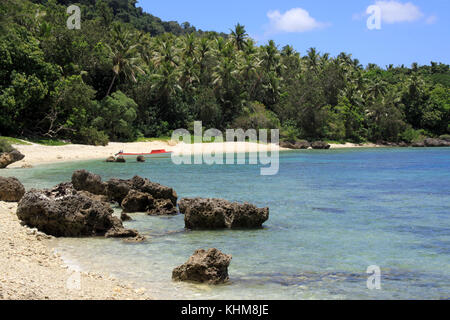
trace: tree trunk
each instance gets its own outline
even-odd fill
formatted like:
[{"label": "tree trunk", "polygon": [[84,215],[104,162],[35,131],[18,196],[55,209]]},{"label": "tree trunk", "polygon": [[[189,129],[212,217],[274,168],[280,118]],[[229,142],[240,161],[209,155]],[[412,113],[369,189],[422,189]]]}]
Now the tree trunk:
[{"label": "tree trunk", "polygon": [[112,81],[109,88],[107,93],[106,96],[107,97],[108,97],[111,91],[117,76],[117,74],[115,73]]}]

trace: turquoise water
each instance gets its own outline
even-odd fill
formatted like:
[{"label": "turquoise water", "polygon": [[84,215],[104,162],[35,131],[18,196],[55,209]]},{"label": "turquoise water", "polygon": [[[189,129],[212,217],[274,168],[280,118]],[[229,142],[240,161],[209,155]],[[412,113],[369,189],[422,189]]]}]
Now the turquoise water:
[{"label": "turquoise water", "polygon": [[[21,179],[27,187],[48,187],[69,179],[74,170],[83,168],[99,174],[106,180],[112,177],[129,178],[136,174],[175,188],[180,197],[217,197],[235,201],[247,201],[257,205],[270,207],[270,218],[262,230],[242,231],[185,231],[183,217],[149,217],[139,213],[125,226],[137,229],[150,240],[143,244],[127,244],[119,240],[101,239],[56,239],[58,250],[65,258],[78,264],[85,270],[101,270],[133,282],[139,287],[146,287],[154,297],[165,299],[444,299],[450,299],[450,148],[440,149],[360,149],[288,152],[281,154],[279,175],[273,176],[260,176],[259,166],[243,166],[173,165],[169,159],[150,161],[146,163],[109,164],[95,161],[39,166],[33,169],[18,169],[2,171],[1,175],[14,175]],[[171,282],[171,270],[184,262],[196,249],[215,247],[234,256],[229,270],[231,282],[227,285],[216,287]],[[366,269],[373,264],[381,267],[381,290],[368,290]]]}]

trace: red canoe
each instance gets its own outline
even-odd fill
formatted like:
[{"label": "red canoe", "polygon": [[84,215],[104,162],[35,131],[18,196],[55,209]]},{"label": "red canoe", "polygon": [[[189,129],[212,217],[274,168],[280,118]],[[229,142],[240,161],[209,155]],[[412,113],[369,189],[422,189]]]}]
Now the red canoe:
[{"label": "red canoe", "polygon": [[152,150],[151,153],[126,153],[122,151],[116,154],[116,156],[122,156],[126,158],[142,156],[146,158],[170,158],[173,152],[169,152],[163,149],[159,150]]}]

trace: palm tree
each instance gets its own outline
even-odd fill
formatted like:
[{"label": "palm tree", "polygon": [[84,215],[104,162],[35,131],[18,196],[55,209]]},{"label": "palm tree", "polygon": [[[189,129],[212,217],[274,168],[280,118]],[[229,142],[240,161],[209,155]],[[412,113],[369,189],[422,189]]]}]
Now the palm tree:
[{"label": "palm tree", "polygon": [[144,73],[140,66],[140,59],[137,47],[136,37],[129,31],[123,29],[121,24],[114,24],[112,32],[112,44],[110,45],[106,44],[109,54],[110,59],[112,59],[114,76],[107,92],[106,97],[110,94],[114,84],[117,78],[120,74],[124,74],[129,79],[136,82],[136,73]]},{"label": "palm tree", "polygon": [[235,29],[231,31],[231,38],[236,48],[240,51],[242,51],[247,44],[246,40],[248,36],[247,32],[246,34],[245,26],[239,24],[235,25]]},{"label": "palm tree", "polygon": [[274,71],[275,70],[280,69],[280,55],[278,51],[278,49],[274,41],[270,39],[269,44],[261,48],[262,52],[261,55],[266,72]]},{"label": "palm tree", "polygon": [[307,66],[309,70],[317,73],[319,64],[319,60],[320,56],[316,49],[315,48],[311,48],[307,51],[307,55],[305,58]]},{"label": "palm tree", "polygon": [[177,50],[175,44],[174,37],[168,34],[164,34],[164,35],[156,39],[155,47],[156,45],[156,51],[154,57],[154,61],[156,66],[160,66],[165,63],[167,63],[175,67],[179,65],[179,59]]},{"label": "palm tree", "polygon": [[163,62],[160,66],[158,72],[152,75],[152,89],[158,93],[158,97],[161,99],[167,100],[170,96],[174,95],[177,91],[181,90],[179,83],[179,73],[175,66],[168,62]]},{"label": "palm tree", "polygon": [[183,39],[183,44],[182,52],[183,58],[188,59],[194,59],[195,57],[196,46],[197,46],[195,35],[193,33],[186,35]]},{"label": "palm tree", "polygon": [[180,72],[181,73],[179,81],[181,85],[182,88],[186,90],[191,90],[194,88],[195,84],[199,82],[199,78],[198,73],[197,66],[191,58],[186,58],[183,62]]}]

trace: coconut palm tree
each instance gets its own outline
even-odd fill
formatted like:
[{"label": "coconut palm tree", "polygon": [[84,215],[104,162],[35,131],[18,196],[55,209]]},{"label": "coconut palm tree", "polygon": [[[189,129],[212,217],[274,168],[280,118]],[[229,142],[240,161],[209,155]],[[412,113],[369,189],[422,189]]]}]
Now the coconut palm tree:
[{"label": "coconut palm tree", "polygon": [[235,26],[234,30],[231,30],[231,39],[235,46],[239,51],[242,51],[247,45],[246,39],[248,38],[248,35],[245,29],[245,26],[241,25],[239,23]]},{"label": "coconut palm tree", "polygon": [[114,72],[114,75],[106,96],[110,94],[117,77],[122,74],[127,78],[135,82],[136,82],[136,73],[144,73],[140,66],[141,62],[138,50],[137,51],[138,43],[134,34],[127,29],[123,28],[121,24],[115,24],[111,33],[112,39],[111,45],[106,44],[109,56],[112,61],[113,65],[112,71]]}]

